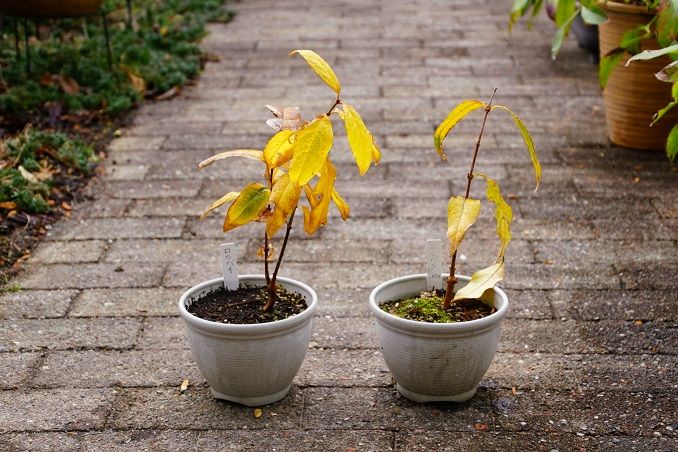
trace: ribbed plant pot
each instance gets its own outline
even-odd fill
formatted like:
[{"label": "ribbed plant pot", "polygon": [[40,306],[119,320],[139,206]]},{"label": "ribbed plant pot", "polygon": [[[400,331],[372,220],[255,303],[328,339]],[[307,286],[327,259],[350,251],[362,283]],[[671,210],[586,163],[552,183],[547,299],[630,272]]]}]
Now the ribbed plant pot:
[{"label": "ribbed plant pot", "polygon": [[[627,147],[648,150],[665,148],[667,138],[671,129],[678,121],[678,110],[671,111],[650,128],[653,115],[672,100],[671,84],[656,79],[655,74],[671,62],[669,56],[643,61],[635,61],[625,66],[630,55],[626,54],[622,59],[618,66],[613,69],[603,93],[609,137],[613,143]],[[649,22],[655,14],[642,7],[613,1],[609,1],[601,5],[606,11],[608,20],[599,26],[600,48],[601,57],[619,46],[623,35],[627,31]],[[646,40],[641,42],[641,50],[647,50],[660,48],[655,40]]]},{"label": "ribbed plant pot", "polygon": [[[379,307],[381,303],[418,295],[427,289],[425,274],[415,274],[392,279],[377,286],[370,295],[369,306],[376,319],[376,331],[382,355],[397,384],[398,391],[407,398],[416,402],[446,401],[463,402],[474,396],[480,381],[491,364],[499,343],[501,322],[508,309],[508,298],[500,288],[494,288],[494,301],[497,312],[478,320],[454,323],[431,323],[407,320],[385,312]],[[471,278],[464,276],[456,276],[460,282],[467,282]]]},{"label": "ribbed plant pot", "polygon": [[[260,406],[278,401],[286,395],[304,359],[310,339],[312,317],[317,307],[317,297],[312,288],[293,279],[278,277],[277,282],[283,287],[304,297],[308,306],[302,313],[282,320],[259,324],[225,324],[202,319],[188,312],[187,307],[201,297],[223,285],[223,279],[219,278],[204,282],[191,288],[182,295],[179,302],[179,311],[185,323],[188,343],[193,357],[206,380],[214,397],[250,406]],[[261,275],[240,275],[240,283],[265,286],[265,277]]]}]

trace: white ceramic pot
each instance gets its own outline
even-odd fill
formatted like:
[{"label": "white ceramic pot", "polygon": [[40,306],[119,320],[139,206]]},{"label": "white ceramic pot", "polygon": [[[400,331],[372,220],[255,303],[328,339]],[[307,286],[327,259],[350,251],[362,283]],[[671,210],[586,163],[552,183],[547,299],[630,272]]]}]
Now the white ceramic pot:
[{"label": "white ceramic pot", "polygon": [[[397,388],[403,396],[416,402],[443,401],[463,402],[473,397],[480,381],[488,369],[497,349],[500,335],[500,324],[508,309],[508,298],[500,288],[494,288],[494,301],[497,311],[491,315],[481,319],[456,323],[431,323],[407,320],[385,312],[379,307],[380,303],[419,295],[426,288],[426,274],[417,274],[396,278],[382,283],[372,291],[369,301],[370,308],[376,318],[376,331],[382,354],[386,363],[397,383]],[[460,282],[467,282],[471,278],[464,276],[456,276]]]},{"label": "white ceramic pot", "polygon": [[[282,320],[259,324],[223,324],[202,319],[188,312],[187,308],[192,302],[224,284],[222,278],[207,281],[193,287],[183,294],[179,302],[179,310],[187,328],[187,338],[193,357],[206,380],[214,397],[250,406],[261,406],[280,400],[288,393],[292,382],[304,359],[310,339],[312,317],[317,307],[317,297],[313,289],[302,283],[288,278],[278,277],[276,282],[288,290],[301,294],[309,307],[301,313]],[[262,275],[240,275],[239,282],[264,286],[266,278]]]}]

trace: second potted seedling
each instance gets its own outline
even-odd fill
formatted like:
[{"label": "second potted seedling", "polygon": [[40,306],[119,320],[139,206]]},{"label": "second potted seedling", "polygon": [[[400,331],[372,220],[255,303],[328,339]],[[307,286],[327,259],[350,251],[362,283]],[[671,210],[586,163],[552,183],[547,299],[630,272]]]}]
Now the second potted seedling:
[{"label": "second potted seedling", "polygon": [[[372,291],[369,301],[370,308],[376,318],[376,330],[383,357],[397,383],[398,390],[406,397],[417,402],[438,401],[466,401],[475,394],[478,384],[490,365],[497,348],[500,334],[500,324],[508,309],[508,299],[505,293],[494,285],[504,278],[504,254],[511,238],[510,227],[513,212],[502,196],[497,182],[486,175],[475,171],[477,157],[488,115],[494,111],[503,110],[512,117],[525,141],[533,164],[538,186],[541,171],[532,139],[522,121],[509,108],[499,105],[492,105],[494,94],[487,104],[477,100],[465,100],[455,107],[437,129],[434,135],[435,147],[442,159],[447,160],[443,147],[443,140],[459,121],[475,110],[484,109],[484,118],[467,177],[465,196],[451,196],[448,205],[448,231],[451,260],[449,273],[441,276],[446,282],[444,290],[440,274],[418,274],[400,277],[382,283]],[[454,274],[459,247],[467,231],[479,217],[481,201],[470,197],[472,180],[482,178],[487,184],[486,196],[495,209],[496,229],[501,244],[494,264],[467,277]]]},{"label": "second potted seedling", "polygon": [[[264,275],[238,275],[232,244],[221,245],[223,277],[204,282],[186,291],[179,301],[179,311],[186,324],[188,341],[192,354],[215,397],[253,406],[275,402],[286,395],[306,353],[310,338],[312,316],[317,306],[316,293],[304,283],[278,276],[302,192],[309,206],[302,206],[305,232],[311,235],[326,223],[331,202],[336,206],[344,220],[349,216],[349,206],[334,188],[337,171],[328,156],[333,144],[332,114],[343,118],[349,144],[361,175],[380,160],[380,152],[358,113],[340,99],[340,83],[332,69],[320,56],[309,50],[298,50],[291,53],[301,55],[316,73],[337,95],[328,111],[304,122],[297,107],[279,108],[267,106],[276,117],[266,122],[277,130],[263,150],[245,149],[220,153],[200,163],[199,167],[203,168],[217,161],[234,157],[251,159],[262,163],[264,183],[252,182],[237,192],[229,192],[209,206],[204,215],[225,204],[230,203],[223,226],[224,233],[251,222],[263,223],[262,246],[259,252],[264,261]],[[284,226],[284,237],[275,259],[272,243],[275,236]]]}]

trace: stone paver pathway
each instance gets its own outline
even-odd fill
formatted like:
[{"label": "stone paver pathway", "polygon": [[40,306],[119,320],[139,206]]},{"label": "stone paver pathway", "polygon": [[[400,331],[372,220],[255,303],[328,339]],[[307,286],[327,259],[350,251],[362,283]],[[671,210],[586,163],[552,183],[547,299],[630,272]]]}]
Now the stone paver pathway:
[{"label": "stone paver pathway", "polygon": [[[71,220],[58,223],[15,281],[25,290],[0,296],[0,450],[366,450],[676,450],[677,241],[676,177],[661,153],[644,153],[608,147],[595,70],[571,41],[554,63],[548,56],[552,25],[541,19],[531,33],[518,26],[511,39],[506,30],[508,3],[490,0],[428,1],[254,1],[237,3],[238,17],[228,25],[213,25],[204,46],[222,59],[209,64],[198,82],[173,100],[145,105],[122,136],[111,143],[105,176],[90,185],[96,200],[77,207]],[[333,65],[345,88],[345,96],[364,116],[383,148],[383,163],[359,181],[342,136],[333,154],[340,171],[338,186],[354,209],[349,223],[335,220],[311,240],[296,229],[283,273],[314,285],[321,300],[310,351],[290,395],[255,418],[251,409],[213,400],[189,355],[175,306],[182,290],[218,274],[216,246],[223,239],[220,214],[200,223],[195,215],[218,196],[259,175],[261,168],[251,162],[222,164],[198,173],[195,163],[221,149],[263,146],[270,133],[264,104],[299,105],[307,116],[330,107],[332,96],[300,59],[286,56],[294,48],[313,48]],[[464,404],[415,405],[398,396],[379,354],[366,304],[369,291],[381,280],[423,270],[424,239],[444,236],[447,197],[461,192],[480,118],[468,122],[448,142],[449,165],[440,164],[432,147],[432,130],[458,100],[469,97],[487,98],[496,85],[499,100],[521,115],[534,134],[544,169],[542,189],[534,194],[531,169],[519,135],[508,118],[491,115],[479,161],[480,170],[498,178],[513,201],[516,219],[505,284],[513,303],[499,352],[476,397]],[[467,274],[492,260],[496,246],[490,215],[470,232],[461,271]],[[254,257],[259,229],[245,228],[228,236],[239,243],[243,272],[262,272]],[[182,395],[179,386],[186,377],[192,384]]]}]

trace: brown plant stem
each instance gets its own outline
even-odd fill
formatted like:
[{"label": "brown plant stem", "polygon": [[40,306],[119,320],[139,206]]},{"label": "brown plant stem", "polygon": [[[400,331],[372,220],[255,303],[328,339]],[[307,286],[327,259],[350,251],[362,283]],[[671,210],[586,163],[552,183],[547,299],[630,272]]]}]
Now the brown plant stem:
[{"label": "brown plant stem", "polygon": [[270,284],[270,276],[268,260],[269,252],[269,242],[266,230],[264,233],[264,263],[265,275],[267,286],[271,285]]},{"label": "brown plant stem", "polygon": [[273,307],[277,297],[276,292],[276,282],[279,269],[282,262],[286,247],[292,227],[295,211],[296,213],[296,207],[292,212],[288,221],[285,234],[279,255],[272,276],[268,285],[269,299],[267,303],[264,307],[264,312],[269,312]]},{"label": "brown plant stem", "polygon": [[328,116],[329,117],[334,110],[341,102],[339,95],[337,95],[337,97],[334,103],[331,108],[330,108],[326,114],[326,116]]},{"label": "brown plant stem", "polygon": [[[269,300],[264,308],[264,312],[268,312],[272,306],[275,296],[275,292],[271,293],[270,286],[270,280],[271,282],[269,267],[269,253],[270,249],[268,236],[266,231],[264,231],[264,263],[265,277],[267,286],[269,293]],[[270,172],[266,173],[269,189],[272,189],[273,183],[273,170],[270,170]],[[266,308],[270,304],[272,305],[267,310]]]},{"label": "brown plant stem", "polygon": [[[474,169],[476,163],[480,145],[487,119],[491,109],[491,105],[497,90],[495,87],[489,101],[485,107],[485,113],[479,135],[476,144],[472,162],[469,172],[467,174],[467,185],[464,197],[468,199],[470,192]],[[451,260],[451,263],[447,280],[446,292],[443,304],[443,309],[450,309],[454,293],[454,289],[457,282],[458,281],[455,275],[456,271],[456,262],[458,250],[455,250]]]}]

